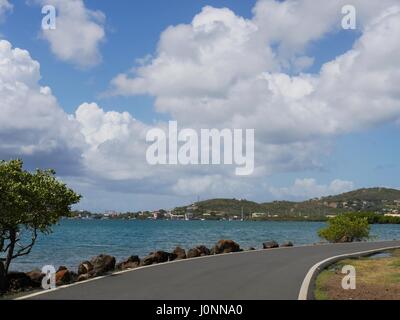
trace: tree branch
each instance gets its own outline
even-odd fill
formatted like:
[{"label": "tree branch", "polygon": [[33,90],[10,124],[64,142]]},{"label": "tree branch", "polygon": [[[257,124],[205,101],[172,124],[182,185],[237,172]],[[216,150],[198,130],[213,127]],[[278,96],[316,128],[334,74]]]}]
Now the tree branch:
[{"label": "tree branch", "polygon": [[21,256],[28,255],[31,251],[36,241],[37,237],[37,229],[35,228],[34,227],[32,239],[30,244],[26,246],[22,247],[20,244],[21,248],[12,256],[12,259],[14,259]]}]

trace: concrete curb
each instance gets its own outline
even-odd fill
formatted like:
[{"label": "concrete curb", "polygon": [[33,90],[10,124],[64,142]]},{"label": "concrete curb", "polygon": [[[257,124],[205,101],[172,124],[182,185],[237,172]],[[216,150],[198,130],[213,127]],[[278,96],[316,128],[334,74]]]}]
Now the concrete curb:
[{"label": "concrete curb", "polygon": [[315,281],[320,272],[330,265],[331,265],[341,260],[349,258],[353,258],[367,256],[384,251],[392,250],[396,249],[400,249],[400,246],[396,246],[392,247],[385,247],[377,249],[370,250],[357,252],[349,254],[345,254],[332,257],[319,262],[312,266],[304,279],[299,293],[298,300],[314,300],[314,295]]},{"label": "concrete curb", "polygon": [[[167,266],[171,264],[182,263],[187,263],[194,260],[203,259],[217,259],[220,257],[228,255],[246,255],[255,254],[263,252],[275,251],[280,250],[295,250],[302,247],[329,246],[333,244],[326,243],[321,243],[319,244],[309,244],[299,245],[292,247],[282,247],[271,249],[260,249],[249,251],[245,251],[232,253],[204,256],[195,258],[179,260],[171,261],[163,263],[140,267],[132,269],[128,269],[123,271],[118,271],[107,274],[106,275],[93,278],[83,281],[57,287],[58,288],[47,290],[43,290],[12,298],[10,300],[23,300],[46,294],[55,291],[61,290],[66,288],[71,287],[82,285],[89,282],[96,281],[106,278],[120,275],[126,273],[136,272],[143,269],[158,268],[162,268]],[[304,291],[303,286],[305,286],[306,281],[307,277],[303,282],[302,288],[300,292]],[[387,240],[381,241],[375,241],[375,243],[386,242]],[[307,289],[308,292],[308,288],[311,278],[308,282]],[[384,249],[372,250],[375,251],[381,251]],[[315,266],[310,269],[309,273],[315,267]],[[389,250],[389,247],[384,250]],[[335,257],[328,259],[329,260],[335,258]],[[399,246],[393,248],[400,248]],[[305,299],[299,299],[302,300],[307,300]]]},{"label": "concrete curb", "polygon": [[[116,271],[106,274],[102,276],[95,277],[90,279],[61,286],[59,286],[53,289],[39,291],[17,297],[11,300],[24,300],[49,293],[55,291],[61,290],[65,288],[81,285],[90,282],[100,280],[104,278],[110,277],[117,276],[121,274],[139,271],[140,269],[158,268],[166,266],[172,264],[189,262],[194,260],[205,259],[213,259],[224,256],[229,255],[236,255],[253,254],[262,252],[266,252],[272,250],[288,250],[297,248],[302,247],[311,247],[315,245],[306,245],[301,245],[290,247],[282,247],[270,249],[261,249],[251,250],[221,254],[211,255],[172,261],[145,266],[141,266],[133,269],[129,269],[121,271]],[[323,245],[328,245],[326,244],[320,244]]]}]

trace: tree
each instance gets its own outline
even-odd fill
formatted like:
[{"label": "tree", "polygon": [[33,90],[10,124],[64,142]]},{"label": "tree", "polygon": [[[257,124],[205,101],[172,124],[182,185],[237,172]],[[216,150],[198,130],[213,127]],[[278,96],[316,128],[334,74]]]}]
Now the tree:
[{"label": "tree", "polygon": [[319,230],[318,234],[322,238],[334,243],[341,242],[347,242],[360,241],[364,239],[369,237],[370,228],[367,217],[359,217],[353,214],[343,214],[332,218],[328,219],[328,225],[326,228]]},{"label": "tree", "polygon": [[[54,170],[37,170],[33,173],[23,170],[23,162],[20,160],[12,160],[10,161],[0,161],[0,262],[4,264],[5,273],[7,274],[12,260],[18,257],[26,255],[30,253],[37,239],[39,233],[48,234],[52,232],[51,227],[58,222],[60,218],[70,215],[71,205],[78,203],[81,197],[61,182],[56,179]],[[29,235],[24,237],[25,232]],[[31,239],[25,243],[26,239]]]}]

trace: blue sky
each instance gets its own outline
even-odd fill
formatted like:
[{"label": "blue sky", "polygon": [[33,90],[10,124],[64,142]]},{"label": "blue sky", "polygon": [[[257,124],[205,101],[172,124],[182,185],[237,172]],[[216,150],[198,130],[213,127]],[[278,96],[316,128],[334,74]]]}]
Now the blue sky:
[{"label": "blue sky", "polygon": [[[14,1],[14,7],[13,14],[1,28],[3,37],[11,41],[15,46],[29,50],[33,58],[41,62],[42,83],[51,87],[61,104],[67,112],[74,112],[77,106],[83,101],[99,101],[99,95],[107,89],[110,80],[114,77],[116,73],[123,72],[132,67],[136,60],[154,52],[161,32],[171,25],[190,22],[194,15],[200,11],[203,6],[210,5],[217,7],[223,7],[227,6],[239,14],[245,16],[250,16],[255,1],[193,1],[175,0],[166,2],[161,0],[154,1],[121,1],[117,3],[110,1],[85,1],[87,8],[104,11],[107,15],[107,22],[106,27],[108,31],[106,39],[101,46],[103,63],[91,69],[83,70],[59,61],[49,50],[47,44],[39,39],[38,32],[43,16],[40,11],[41,7],[34,5],[28,5],[23,1]],[[151,97],[145,96],[127,98],[118,98],[104,99],[104,109],[133,112],[141,120],[150,122],[161,115],[153,112],[152,107],[153,101]]]},{"label": "blue sky", "polygon": [[[40,86],[48,86],[57,102],[51,108],[59,108],[65,115],[74,117],[74,121],[58,125],[54,150],[26,152],[27,138],[30,146],[50,138],[37,135],[40,130],[20,126],[5,110],[2,119],[16,125],[0,132],[3,146],[0,150],[0,157],[23,157],[29,167],[49,165],[62,172],[61,176],[86,197],[80,207],[98,211],[112,209],[122,210],[170,207],[190,202],[198,197],[246,197],[259,201],[285,198],[298,200],[353,188],[379,186],[398,187],[400,146],[398,139],[400,113],[399,92],[368,89],[381,69],[381,79],[396,79],[398,66],[390,53],[391,45],[384,54],[368,44],[380,29],[372,20],[390,8],[395,8],[391,15],[398,15],[395,1],[388,0],[379,5],[355,1],[359,17],[357,30],[341,30],[340,0],[329,11],[322,3],[311,7],[308,1],[239,0],[211,1],[188,0],[110,1],[78,0],[86,18],[82,23],[95,23],[105,34],[91,49],[98,50],[102,60],[92,65],[84,66],[76,55],[65,58],[50,47],[56,42],[40,31],[42,0],[11,2],[13,9],[4,13],[0,27],[0,37],[11,44],[12,49],[22,48],[31,54],[27,64],[36,61],[40,64]],[[197,16],[210,24],[209,18],[222,23],[229,32],[220,41],[230,36],[239,43],[238,48],[258,55],[223,67],[233,74],[227,85],[218,89],[221,96],[229,97],[239,78],[244,83],[269,72],[271,78],[264,91],[269,91],[272,81],[283,88],[280,96],[268,96],[265,101],[256,99],[257,107],[242,105],[250,111],[265,117],[265,125],[256,122],[249,116],[242,126],[254,125],[262,148],[255,151],[262,173],[248,180],[231,176],[225,169],[204,171],[164,168],[156,176],[128,164],[142,160],[136,149],[125,158],[130,143],[141,135],[136,126],[150,126],[173,119],[189,127],[197,127],[201,118],[209,119],[210,127],[219,126],[217,106],[210,112],[198,110],[197,103],[215,89],[201,86],[202,96],[192,96],[192,87],[207,81],[188,71],[182,77],[184,85],[177,83],[176,94],[167,93],[157,79],[160,74],[167,74],[173,85],[180,61],[173,53],[191,61],[185,50],[198,50],[203,55],[208,46],[214,48],[214,38],[200,40],[192,21]],[[307,82],[314,87],[312,95],[305,94],[295,101],[285,96],[288,89],[277,75],[287,75],[292,81]],[[221,54],[216,51],[216,56],[204,57],[211,65],[194,65],[205,74],[211,69],[221,67]],[[340,65],[340,77],[331,85],[329,73],[320,70],[327,62]],[[179,107],[165,103],[165,98],[187,99],[187,111],[178,113]],[[352,50],[367,58],[340,64],[338,59]],[[377,71],[363,77],[362,69],[368,58],[374,56]],[[60,128],[81,131],[87,141],[67,138]],[[298,57],[312,58],[314,63],[299,70],[293,66]],[[70,17],[62,0],[51,0],[61,17]],[[131,91],[125,92],[112,81],[122,74]],[[295,139],[286,143],[277,142],[292,129],[300,133]],[[270,58],[261,50],[248,48],[258,41],[274,53]],[[21,134],[21,145],[12,149],[7,147],[13,134]],[[160,37],[169,26],[171,37],[157,50]],[[117,136],[123,125],[129,127],[129,139],[123,141]],[[139,67],[137,60],[149,56],[139,73],[129,72],[134,67]],[[148,89],[135,87],[132,80],[144,78]],[[388,14],[379,22],[398,30]],[[221,125],[229,126],[237,119],[233,110],[231,119],[229,114]],[[354,75],[356,85],[337,84]],[[101,12],[104,17],[102,21],[90,18],[91,12]],[[235,181],[221,193],[210,192],[230,182]],[[189,32],[180,34],[179,25],[194,28]],[[285,119],[289,122],[273,123],[269,126],[267,119]],[[228,109],[239,102],[226,100],[223,107]],[[71,29],[78,44],[81,40],[78,29]],[[80,107],[84,118],[74,112],[84,103],[97,105]],[[293,15],[281,10],[284,5],[292,6]],[[158,61],[167,68],[151,68],[151,64]],[[96,131],[96,145],[86,134]],[[270,150],[276,152],[269,161],[263,159]],[[91,122],[101,109],[103,119]],[[102,128],[93,128],[99,121],[107,124]],[[111,120],[110,112],[116,112],[118,120]],[[156,191],[157,182],[168,187]],[[184,44],[195,40],[196,49]],[[248,95],[262,98],[262,91]],[[116,133],[105,138],[103,130]],[[346,113],[346,94],[351,111]],[[81,22],[71,20],[66,28]],[[335,99],[335,90],[339,90],[341,98]],[[121,116],[127,111],[132,118],[128,119]],[[306,107],[292,114],[300,104]],[[279,12],[281,20],[271,21]],[[387,33],[388,40],[399,35]],[[328,129],[331,123],[326,119],[332,117],[333,129]],[[255,37],[253,42],[246,42],[247,37]],[[228,46],[225,55],[233,51]],[[376,107],[382,100],[382,110]],[[183,41],[172,42],[181,36]],[[204,11],[205,5],[213,8]],[[275,29],[273,23],[282,25]],[[49,118],[55,117],[49,110]],[[395,70],[390,75],[386,70]],[[111,174],[102,174],[109,169]],[[33,118],[36,111],[31,108]],[[200,78],[191,83],[195,76]],[[310,24],[314,18],[315,27]],[[326,117],[322,111],[327,108]]]},{"label": "blue sky", "polygon": [[[93,1],[85,1],[87,8],[103,11],[107,14],[107,22],[106,27],[108,31],[106,39],[101,45],[103,63],[91,69],[83,70],[62,62],[50,52],[47,43],[39,38],[39,28],[43,17],[40,6],[28,5],[23,1],[14,1],[13,13],[7,21],[1,28],[3,38],[8,39],[16,47],[27,49],[35,60],[40,61],[42,78],[41,84],[50,85],[60,103],[66,111],[72,113],[82,101],[104,101],[103,108],[107,110],[127,111],[132,113],[141,120],[151,122],[163,115],[153,112],[153,98],[148,96],[131,97],[127,99],[119,97],[101,98],[101,94],[107,89],[110,80],[118,73],[123,72],[132,67],[136,60],[153,53],[156,49],[160,34],[164,30],[169,26],[184,23],[189,23],[193,18],[204,6],[209,5],[218,8],[228,7],[237,14],[244,17],[251,17],[251,11],[256,1],[227,0],[223,1],[193,1],[175,0],[166,2],[161,0],[141,1],[132,2],[123,0],[116,4],[111,1]],[[318,72],[321,65],[349,49],[358,35],[356,31],[340,31],[309,45],[309,53],[317,58],[314,65],[310,70],[312,72]]]}]

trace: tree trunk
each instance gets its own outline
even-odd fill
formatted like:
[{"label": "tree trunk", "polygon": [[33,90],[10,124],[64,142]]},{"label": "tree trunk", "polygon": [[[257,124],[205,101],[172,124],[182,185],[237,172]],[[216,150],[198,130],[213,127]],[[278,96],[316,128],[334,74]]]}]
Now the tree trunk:
[{"label": "tree trunk", "polygon": [[12,259],[14,252],[15,245],[16,241],[17,232],[14,230],[10,230],[10,245],[7,252],[7,257],[5,263],[5,272],[7,276],[9,269]]},{"label": "tree trunk", "polygon": [[5,292],[6,290],[6,274],[3,262],[0,261],[0,294]]}]

